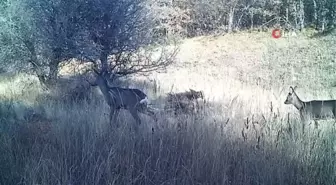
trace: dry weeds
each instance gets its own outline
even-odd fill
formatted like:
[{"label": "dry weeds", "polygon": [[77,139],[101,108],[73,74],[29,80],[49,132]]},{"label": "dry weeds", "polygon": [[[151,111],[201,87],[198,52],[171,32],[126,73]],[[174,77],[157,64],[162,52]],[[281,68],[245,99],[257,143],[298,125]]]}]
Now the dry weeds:
[{"label": "dry weeds", "polygon": [[[142,89],[152,98],[157,108],[163,106],[163,100],[157,97],[171,91],[180,92],[190,88],[203,90],[207,103],[203,114],[169,116],[161,113],[156,130],[153,135],[150,129],[153,122],[150,118],[143,117],[144,122],[138,134],[129,133],[129,126],[135,123],[127,112],[123,112],[119,121],[123,126],[115,130],[108,128],[107,104],[99,96],[90,102],[85,101],[80,104],[66,105],[61,103],[47,102],[40,104],[36,97],[43,92],[36,83],[23,90],[23,84],[28,82],[21,77],[10,78],[2,82],[0,92],[1,96],[0,161],[0,184],[157,184],[328,184],[336,184],[336,179],[334,175],[336,170],[335,149],[335,128],[327,121],[317,130],[310,128],[306,137],[299,133],[298,115],[293,109],[286,107],[283,103],[288,85],[301,85],[300,94],[307,99],[332,95],[331,81],[334,70],[327,61],[334,52],[327,48],[329,41],[309,39],[302,37],[292,39],[279,39],[275,41],[263,35],[236,34],[217,38],[204,37],[187,40],[182,44],[181,52],[175,64],[169,68],[166,74],[151,73],[148,77],[135,76],[131,78],[130,86]],[[18,109],[5,102],[9,99],[24,102],[26,107],[42,106],[45,110],[45,115],[51,122],[37,121],[33,123],[24,123],[14,116],[10,120],[10,115],[17,115]],[[17,136],[25,132],[43,137],[46,132],[48,138],[40,142],[24,142]],[[242,131],[246,118],[250,121],[249,128]],[[29,124],[23,132],[13,128],[21,128],[21,124]],[[36,137],[32,137],[36,140],[43,140]],[[329,87],[321,90],[322,86]]]}]

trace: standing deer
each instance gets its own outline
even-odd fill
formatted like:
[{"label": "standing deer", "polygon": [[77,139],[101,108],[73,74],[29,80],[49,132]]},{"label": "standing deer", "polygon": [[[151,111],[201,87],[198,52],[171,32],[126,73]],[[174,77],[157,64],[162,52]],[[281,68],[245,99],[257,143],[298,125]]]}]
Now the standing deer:
[{"label": "standing deer", "polygon": [[299,111],[302,124],[302,131],[304,134],[304,128],[306,123],[312,119],[313,119],[315,123],[315,127],[319,126],[317,120],[336,118],[336,100],[317,100],[309,101],[305,102],[301,100],[295,92],[296,86],[294,88],[290,86],[290,90],[284,103],[287,104],[293,104]]},{"label": "standing deer", "polygon": [[100,89],[106,101],[110,108],[110,124],[116,123],[116,117],[118,116],[120,109],[128,110],[135,120],[138,125],[141,125],[141,120],[138,114],[138,112],[149,115],[156,121],[157,121],[156,115],[152,109],[148,106],[149,102],[147,95],[139,89],[135,89],[115,87],[109,87],[107,79],[109,75],[108,73],[104,71],[100,73],[94,69],[93,71],[95,72],[97,76],[95,82],[90,84],[93,86],[99,86]]}]

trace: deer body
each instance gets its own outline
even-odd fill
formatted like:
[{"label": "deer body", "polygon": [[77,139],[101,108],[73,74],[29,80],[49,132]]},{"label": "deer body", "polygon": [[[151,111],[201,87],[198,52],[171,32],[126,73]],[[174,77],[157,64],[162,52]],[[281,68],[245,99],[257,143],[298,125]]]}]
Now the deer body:
[{"label": "deer body", "polygon": [[135,89],[115,87],[110,87],[106,79],[103,75],[98,74],[95,83],[92,85],[98,85],[106,101],[110,108],[110,124],[116,123],[116,117],[118,116],[120,109],[124,109],[129,111],[135,120],[140,126],[141,122],[138,112],[149,115],[154,118],[156,122],[155,113],[148,107],[149,101],[147,95],[139,89]]},{"label": "deer body", "polygon": [[116,87],[112,87],[108,89],[108,90],[104,95],[105,99],[109,106],[113,106],[117,109],[131,109],[141,105],[147,106],[145,105],[148,103],[148,99],[146,94],[141,91],[137,89],[131,89]]},{"label": "deer body", "polygon": [[313,118],[318,119],[327,119],[333,117],[335,117],[335,113],[336,101],[334,100],[322,100],[320,101],[316,100],[312,100],[314,101],[304,102],[303,103],[303,107],[302,112],[306,114],[309,113],[310,113]]},{"label": "deer body", "polygon": [[336,119],[336,100],[318,100],[308,101],[306,102],[301,100],[295,92],[295,86],[294,88],[290,87],[290,91],[288,94],[287,98],[284,103],[287,104],[292,104],[299,110],[302,123],[302,129],[304,133],[304,124],[313,119],[317,128],[317,124],[318,126],[317,120],[323,120],[332,118]]}]

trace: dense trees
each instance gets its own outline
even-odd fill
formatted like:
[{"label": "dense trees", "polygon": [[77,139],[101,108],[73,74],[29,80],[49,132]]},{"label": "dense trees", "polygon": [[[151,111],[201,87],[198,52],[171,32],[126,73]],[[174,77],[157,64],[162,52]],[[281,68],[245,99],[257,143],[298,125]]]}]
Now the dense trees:
[{"label": "dense trees", "polygon": [[229,32],[247,29],[266,29],[275,26],[293,30],[301,30],[307,27],[312,27],[322,32],[333,29],[336,23],[336,0],[212,0],[89,0],[85,1],[77,0],[70,1],[62,0],[49,1],[45,0],[0,0],[0,68],[33,70],[43,84],[51,84],[56,80],[60,62],[73,58],[80,58],[93,61],[101,61],[102,69],[123,75],[140,72],[145,72],[164,68],[171,63],[176,53],[174,49],[169,52],[163,50],[154,58],[148,48],[156,48],[148,46],[175,35],[191,37],[197,35]]},{"label": "dense trees", "polygon": [[[313,27],[322,32],[334,28],[335,24],[336,0],[175,0],[171,1],[165,0],[159,0],[156,4],[160,4],[161,12],[175,12],[166,14],[170,15],[161,20],[163,23],[174,20],[172,24],[161,24],[168,32],[175,34],[178,27],[180,33],[184,33],[185,36],[193,36],[201,34],[210,34],[216,32],[230,32],[235,30],[250,29],[263,29],[275,26],[280,26],[288,29],[297,30],[301,30],[307,27]],[[182,21],[175,16],[183,17]]]}]

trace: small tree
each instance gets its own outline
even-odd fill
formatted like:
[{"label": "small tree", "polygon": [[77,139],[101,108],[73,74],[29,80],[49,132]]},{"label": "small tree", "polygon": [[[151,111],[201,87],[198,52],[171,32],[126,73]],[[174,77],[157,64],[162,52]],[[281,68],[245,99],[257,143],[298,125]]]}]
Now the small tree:
[{"label": "small tree", "polygon": [[54,1],[40,0],[12,0],[5,3],[4,10],[0,17],[1,24],[0,43],[0,56],[2,61],[6,61],[5,64],[14,64],[14,66],[26,69],[29,65],[37,75],[40,81],[44,84],[48,86],[57,79],[58,69],[59,63],[70,58],[77,56],[77,40],[79,36],[80,25],[75,18],[81,3],[75,0],[73,1],[58,0]]},{"label": "small tree", "polygon": [[83,40],[86,50],[82,51],[82,57],[94,62],[99,59],[101,66],[101,70],[112,73],[116,75],[123,76],[135,73],[141,73],[163,69],[168,65],[172,63],[177,52],[177,47],[169,51],[163,48],[154,50],[153,46],[156,42],[154,41],[152,32],[155,24],[150,13],[149,8],[144,0],[88,0],[80,15],[83,19],[81,24],[85,26],[86,34],[87,38]]}]

